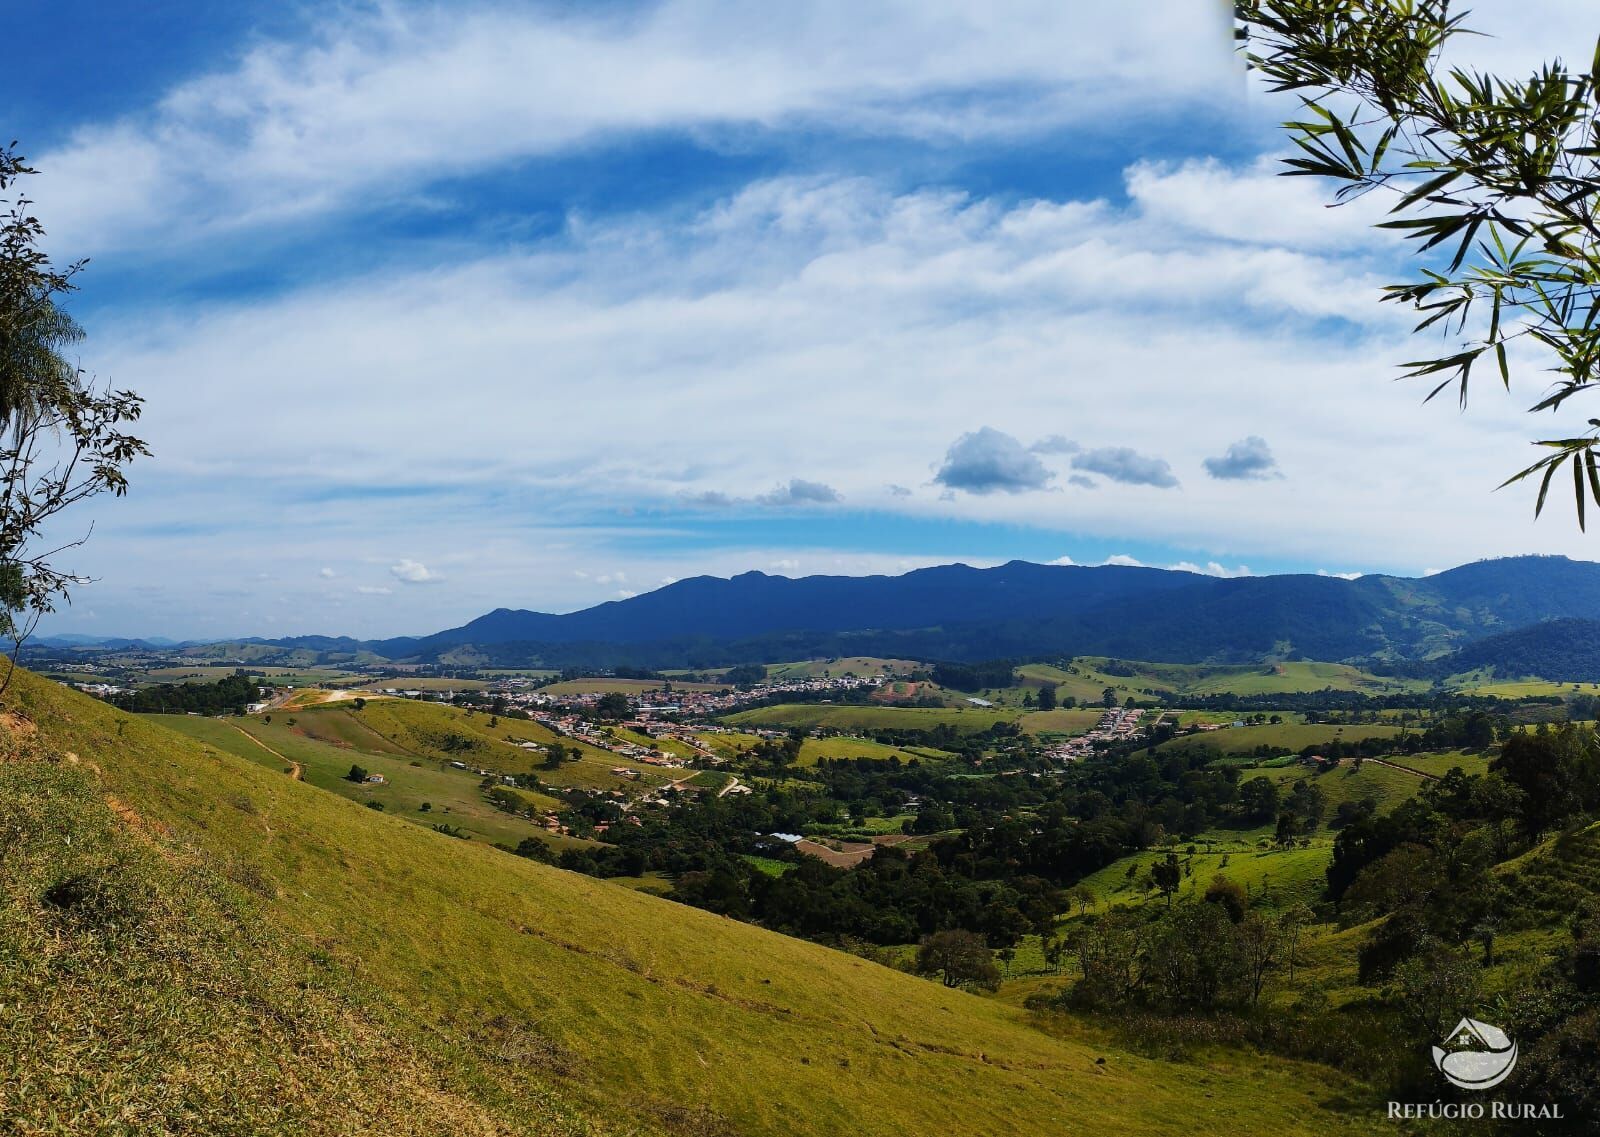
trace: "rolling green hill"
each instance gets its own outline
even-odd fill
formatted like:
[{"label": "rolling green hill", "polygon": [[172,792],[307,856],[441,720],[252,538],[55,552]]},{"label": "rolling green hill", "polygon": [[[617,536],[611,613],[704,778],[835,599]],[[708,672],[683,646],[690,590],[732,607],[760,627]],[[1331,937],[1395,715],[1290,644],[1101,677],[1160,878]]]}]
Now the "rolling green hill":
[{"label": "rolling green hill", "polygon": [[24,1132],[772,1134],[1052,1133],[1180,1135],[1381,1132],[1375,1111],[1337,1112],[1353,1088],[1317,1068],[1227,1051],[1177,1067],[1035,1028],[1022,1011],[896,972],[864,960],[438,834],[365,808],[266,766],[24,675],[13,685],[0,821],[16,854],[0,858],[0,1000],[27,1013],[0,1016],[0,1110]]}]

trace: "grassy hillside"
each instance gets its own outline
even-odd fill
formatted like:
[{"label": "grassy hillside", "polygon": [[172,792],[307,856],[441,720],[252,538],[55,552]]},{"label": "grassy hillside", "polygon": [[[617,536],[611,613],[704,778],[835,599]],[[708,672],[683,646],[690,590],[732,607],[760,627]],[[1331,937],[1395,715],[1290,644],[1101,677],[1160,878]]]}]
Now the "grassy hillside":
[{"label": "grassy hillside", "polygon": [[[106,1022],[148,1004],[155,1029],[179,996],[201,1000],[168,1035],[133,1030],[90,1044],[81,1018],[68,1020],[67,1036],[94,1050],[48,1046],[51,1018],[0,1016],[7,1088],[50,1079],[52,1109],[61,1085],[81,1086],[86,1110],[175,1109],[167,1081],[210,1079],[218,1088],[196,1095],[216,1111],[275,1108],[277,1096],[302,1102],[297,1124],[235,1123],[231,1132],[538,1132],[562,1129],[575,1114],[595,1133],[890,1135],[934,1130],[979,1135],[1036,1131],[1160,1135],[1377,1132],[1376,1112],[1333,1113],[1350,1089],[1316,1069],[1247,1055],[1220,1055],[1179,1068],[1033,1029],[1022,1012],[800,941],[446,837],[369,810],[263,765],[25,676],[11,690],[48,752],[80,755],[80,763],[12,762],[34,795],[0,794],[0,814],[33,855],[6,858],[0,968],[8,1005],[19,990]],[[61,941],[53,974],[27,971],[51,924],[45,899],[55,885],[116,864],[117,853],[63,852],[56,837],[64,824],[95,825],[124,850],[147,840],[157,849],[140,870],[179,873],[178,858],[225,866],[239,917],[196,949],[210,959],[127,977],[94,935]],[[272,986],[273,971],[236,963],[227,936],[286,953],[285,974],[347,974],[354,994],[332,1005],[334,1023],[295,1015],[295,991]],[[361,991],[390,1016],[361,1030]],[[170,1121],[140,1132],[207,1132]],[[76,778],[76,790],[52,791],[49,777]],[[237,1047],[209,1044],[208,1031],[237,1039]],[[236,1004],[268,1022],[227,1014]]]},{"label": "grassy hillside", "polygon": [[1162,744],[1158,749],[1169,750],[1208,747],[1223,753],[1250,753],[1260,746],[1267,746],[1289,754],[1309,746],[1322,745],[1335,739],[1351,742],[1372,738],[1397,736],[1402,732],[1398,726],[1376,725],[1338,726],[1322,724],[1281,723],[1226,728],[1176,737]]},{"label": "grassy hillside", "polygon": [[997,721],[1010,721],[1017,717],[1017,712],[1001,708],[904,708],[839,704],[797,703],[763,707],[730,715],[725,720],[729,725],[779,728],[798,727],[809,729],[819,726],[848,731],[878,728],[928,730],[945,723],[962,732],[976,732],[984,730]]},{"label": "grassy hillside", "polygon": [[1376,676],[1345,664],[1304,661],[1252,665],[1180,664],[1109,660],[1102,657],[1078,657],[1063,667],[1033,663],[1018,669],[1024,687],[1056,685],[1059,697],[1073,696],[1081,703],[1098,704],[1106,687],[1114,689],[1118,699],[1148,697],[1152,691],[1176,696],[1224,694],[1248,695],[1309,692],[1328,689],[1379,694],[1404,691],[1426,691],[1428,682]]},{"label": "grassy hillside", "polygon": [[[449,824],[477,839],[514,846],[527,837],[534,836],[558,848],[589,843],[551,835],[525,820],[495,808],[483,796],[478,775],[433,762],[424,763],[382,752],[340,748],[299,733],[286,725],[262,723],[259,719],[217,719],[195,716],[161,715],[148,717],[176,731],[281,772],[286,762],[297,763],[306,782],[361,804],[379,803],[386,813],[426,825]],[[562,808],[556,798],[526,790],[518,791],[529,807],[541,812]],[[350,782],[346,776],[354,763],[386,780],[380,785]]]}]

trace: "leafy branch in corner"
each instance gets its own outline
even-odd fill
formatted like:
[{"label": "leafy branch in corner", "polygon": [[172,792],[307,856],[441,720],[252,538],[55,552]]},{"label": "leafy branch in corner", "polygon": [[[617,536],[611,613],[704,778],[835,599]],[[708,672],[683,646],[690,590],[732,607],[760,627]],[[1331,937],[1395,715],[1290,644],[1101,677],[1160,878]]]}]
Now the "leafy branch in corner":
[{"label": "leafy branch in corner", "polygon": [[[1475,366],[1489,367],[1508,391],[1514,365],[1525,357],[1545,357],[1555,379],[1529,412],[1555,411],[1600,383],[1600,67],[1600,43],[1584,71],[1552,61],[1525,79],[1512,79],[1447,64],[1446,47],[1455,37],[1474,35],[1448,0],[1241,0],[1235,6],[1243,54],[1271,90],[1297,96],[1305,114],[1284,124],[1298,153],[1285,161],[1285,175],[1318,177],[1337,182],[1336,205],[1376,192],[1393,199],[1384,227],[1406,238],[1421,264],[1416,279],[1386,287],[1383,300],[1411,308],[1419,318],[1414,331],[1442,331],[1445,344],[1439,354],[1404,364],[1405,375],[1432,382],[1428,400],[1453,387],[1464,407]],[[1542,513],[1553,479],[1565,465],[1571,474],[1580,529],[1589,501],[1600,506],[1600,418],[1570,436],[1538,440],[1543,455],[1500,486],[1539,476],[1535,515]]]}]

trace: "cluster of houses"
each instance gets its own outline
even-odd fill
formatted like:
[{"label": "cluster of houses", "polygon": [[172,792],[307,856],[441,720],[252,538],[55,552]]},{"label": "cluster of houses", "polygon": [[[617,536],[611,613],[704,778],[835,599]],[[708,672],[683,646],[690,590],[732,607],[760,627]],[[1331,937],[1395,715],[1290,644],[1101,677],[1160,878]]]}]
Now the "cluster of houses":
[{"label": "cluster of houses", "polygon": [[1091,756],[1097,745],[1125,740],[1137,733],[1144,711],[1137,708],[1120,708],[1115,707],[1106,710],[1093,728],[1085,734],[1071,738],[1046,749],[1046,756],[1064,762],[1072,762]]},{"label": "cluster of houses", "polygon": [[[630,699],[632,712],[639,720],[655,720],[662,717],[704,718],[727,713],[752,702],[777,696],[802,694],[812,696],[878,688],[883,682],[883,676],[841,676],[785,679],[763,683],[747,689],[726,688],[684,687],[663,682],[662,686],[643,690],[638,697]],[[532,711],[556,707],[579,709],[593,707],[603,696],[603,692],[552,694],[546,690],[530,689],[527,680],[509,678],[495,683],[490,692],[507,700],[508,704]],[[408,694],[400,691],[384,693]]]}]

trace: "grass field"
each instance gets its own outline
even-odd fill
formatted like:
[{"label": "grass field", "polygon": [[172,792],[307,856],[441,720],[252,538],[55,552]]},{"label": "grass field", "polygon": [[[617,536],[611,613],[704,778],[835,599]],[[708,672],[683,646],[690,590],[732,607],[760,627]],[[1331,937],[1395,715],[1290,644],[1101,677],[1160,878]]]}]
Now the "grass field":
[{"label": "grass field", "polygon": [[1018,715],[1010,710],[972,707],[958,708],[907,708],[835,704],[780,704],[730,715],[724,721],[733,726],[760,726],[778,728],[799,727],[805,729],[821,727],[850,731],[876,728],[929,730],[939,725],[948,725],[961,732],[983,731],[996,722],[1014,720]]},{"label": "grass field", "polygon": [[[322,737],[342,737],[341,732],[352,729],[335,718],[324,720],[320,716],[359,716],[361,726],[380,736],[401,752],[438,761],[458,760],[505,773],[537,773],[541,780],[554,786],[629,790],[664,784],[670,780],[667,771],[570,738],[560,738],[545,727],[529,720],[503,717],[491,728],[492,715],[437,703],[409,700],[370,700],[359,713],[346,703],[297,713],[301,729]],[[542,769],[542,753],[521,748],[522,741],[544,746],[556,741],[582,755],[578,761],[565,763],[557,772]],[[614,766],[639,772],[639,781],[625,782],[610,772]]]},{"label": "grass field", "polygon": [[[1102,669],[1110,662],[1102,657],[1078,657],[1065,668],[1044,664],[1031,664],[1019,668],[1024,687],[1035,688],[1048,684],[1057,685],[1058,697],[1073,696],[1081,703],[1099,705],[1105,687],[1113,688],[1120,702],[1127,697],[1148,698],[1152,690],[1176,696],[1219,694],[1245,695],[1318,691],[1327,688],[1376,694],[1406,691],[1424,692],[1431,686],[1427,682],[1376,676],[1343,664],[1308,661],[1250,665],[1173,664],[1125,661],[1133,675],[1114,675]],[[1022,688],[1013,688],[1008,692],[996,692],[1008,703],[1018,702]]]},{"label": "grass field", "polygon": [[915,661],[877,657],[854,656],[841,658],[773,664],[767,665],[767,678],[774,681],[808,678],[828,678],[854,676],[862,677],[907,675],[922,665]]},{"label": "grass field", "polygon": [[1507,699],[1542,696],[1569,696],[1579,693],[1600,693],[1600,685],[1589,683],[1555,682],[1536,678],[1499,680],[1492,677],[1466,676],[1452,677],[1445,685],[1459,687],[1462,691],[1483,696],[1495,696]]},{"label": "grass field", "polygon": [[1267,746],[1285,753],[1295,753],[1308,746],[1324,745],[1335,739],[1353,742],[1371,738],[1395,737],[1402,732],[1398,726],[1372,725],[1334,726],[1322,724],[1283,723],[1227,728],[1176,737],[1162,744],[1158,749],[1171,750],[1199,747],[1210,747],[1224,754],[1253,752],[1258,746]]},{"label": "grass field", "polygon": [[[179,683],[183,682],[210,683],[234,676],[237,665],[196,665],[150,669],[143,675],[154,683]],[[350,678],[352,673],[335,669],[296,669],[280,667],[255,667],[251,671],[263,673],[274,686],[308,686]]]},{"label": "grass field", "polygon": [[[513,845],[532,835],[557,848],[589,844],[552,834],[485,801],[478,775],[429,761],[412,765],[412,760],[389,753],[358,751],[321,742],[279,722],[266,724],[257,719],[215,719],[192,716],[148,716],[164,726],[281,772],[287,760],[300,763],[307,783],[362,804],[373,800],[383,805],[385,812],[423,825],[450,824],[478,840]],[[355,784],[344,777],[355,763],[387,780],[385,785]],[[549,796],[518,790],[537,812],[560,809],[560,802]]]},{"label": "grass field", "polygon": [[[620,693],[635,696],[663,690],[664,681],[599,677],[571,680],[551,684],[542,689],[546,693],[554,696],[591,694]],[[671,681],[674,690],[712,692],[728,690],[727,686],[720,684],[690,683]]]},{"label": "grass field", "polygon": [[1096,724],[1103,713],[1101,709],[1088,709],[1081,708],[1029,712],[1022,715],[1018,720],[1023,730],[1031,734],[1041,734],[1050,733],[1068,735],[1077,735],[1085,733]]},{"label": "grass field", "polygon": [[[851,956],[437,834],[365,808],[257,763],[35,680],[14,684],[13,700],[53,748],[95,763],[75,767],[116,805],[137,839],[195,852],[203,863],[229,866],[253,929],[306,961],[323,958],[372,990],[396,1019],[379,1038],[431,1040],[425,1053],[447,1069],[442,1082],[474,1117],[363,1126],[373,1132],[617,1133],[888,1137],[935,1130],[975,1136],[1070,1131],[1164,1137],[1385,1131],[1359,1089],[1321,1069],[1232,1051],[1175,1067],[1106,1045],[1045,1034],[1012,1006],[949,990]],[[122,1068],[121,1039],[72,1055],[35,1044],[0,1047],[33,1080]],[[245,1047],[190,1060],[204,1069],[279,1069],[272,1054]],[[380,1062],[396,1101],[417,1096],[408,1065]],[[303,1040],[316,1053],[339,1057],[335,1018]],[[115,996],[88,985],[85,997],[109,1001]],[[248,968],[232,982],[256,982]]]},{"label": "grass field", "polygon": [[[903,763],[915,758],[923,762],[944,760],[950,757],[947,752],[925,747],[892,747],[854,736],[842,735],[819,739],[809,738],[803,739],[798,765],[813,766],[821,758],[866,758],[882,761],[897,756]],[[757,734],[731,733],[703,733],[697,736],[712,750],[723,757],[731,759],[759,745],[763,740]]]},{"label": "grass field", "polygon": [[486,689],[489,685],[486,681],[466,679],[409,676],[402,673],[374,678],[358,683],[342,685],[354,690],[359,689],[377,690],[390,689],[435,692],[455,692],[478,691]]}]

